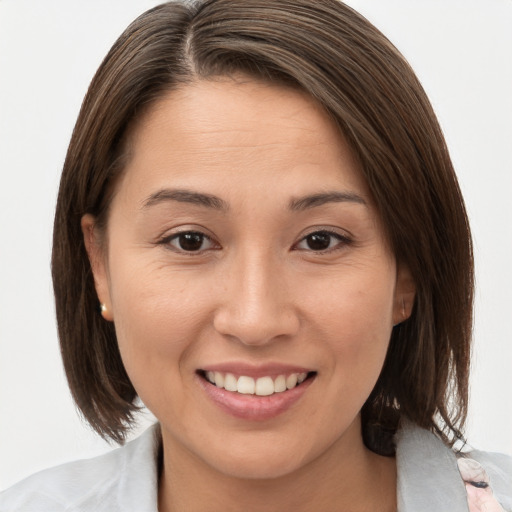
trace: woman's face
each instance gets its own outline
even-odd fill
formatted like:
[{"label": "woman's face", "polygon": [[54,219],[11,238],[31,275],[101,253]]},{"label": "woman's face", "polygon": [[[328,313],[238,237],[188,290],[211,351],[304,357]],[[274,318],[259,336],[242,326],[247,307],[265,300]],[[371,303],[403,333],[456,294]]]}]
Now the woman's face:
[{"label": "woman's face", "polygon": [[383,364],[393,324],[403,320],[412,289],[406,270],[398,271],[356,160],[328,116],[309,98],[297,91],[247,80],[225,79],[195,83],[169,93],[142,118],[130,137],[131,158],[113,196],[106,234],[101,245],[90,216],[83,217],[83,228],[94,271],[99,300],[107,305],[107,318],[113,319],[125,368],[142,400],[161,422],[165,449],[226,474],[252,478],[286,475],[317,459],[362,449],[359,412],[376,381]]}]

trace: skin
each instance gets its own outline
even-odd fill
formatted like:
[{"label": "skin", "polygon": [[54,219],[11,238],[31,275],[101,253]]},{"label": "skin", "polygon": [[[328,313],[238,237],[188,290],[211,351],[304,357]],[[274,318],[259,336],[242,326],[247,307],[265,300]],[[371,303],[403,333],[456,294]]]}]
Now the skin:
[{"label": "skin", "polygon": [[[308,96],[293,90],[239,77],[202,81],[168,93],[139,120],[130,137],[131,158],[113,196],[106,233],[97,233],[94,218],[86,214],[81,222],[94,273],[98,297],[106,306],[105,319],[114,321],[123,362],[139,396],[162,424],[164,461],[159,490],[159,511],[318,510],[396,510],[396,472],[394,459],[381,457],[366,449],[362,443],[359,412],[376,381],[383,364],[393,325],[409,317],[415,290],[407,269],[398,268],[355,158],[333,123]],[[279,416],[259,422],[232,417],[213,403],[198,383],[197,370],[213,364],[236,361],[254,364],[281,363],[315,370],[315,379],[297,403]],[[168,198],[167,188],[214,195],[223,202],[224,209]],[[328,201],[290,210],[290,202],[306,196],[334,191],[347,195],[343,201]],[[205,233],[200,250],[185,252],[175,234],[182,231]],[[327,236],[327,250],[312,250],[308,234],[321,231]]]}]

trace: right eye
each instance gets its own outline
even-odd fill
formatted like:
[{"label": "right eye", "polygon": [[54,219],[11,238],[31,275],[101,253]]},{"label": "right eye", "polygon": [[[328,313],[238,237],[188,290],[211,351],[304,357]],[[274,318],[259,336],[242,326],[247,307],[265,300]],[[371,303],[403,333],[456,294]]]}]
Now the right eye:
[{"label": "right eye", "polygon": [[175,250],[182,252],[199,252],[215,248],[216,246],[212,239],[203,233],[196,231],[185,231],[170,236],[161,242],[170,245]]}]

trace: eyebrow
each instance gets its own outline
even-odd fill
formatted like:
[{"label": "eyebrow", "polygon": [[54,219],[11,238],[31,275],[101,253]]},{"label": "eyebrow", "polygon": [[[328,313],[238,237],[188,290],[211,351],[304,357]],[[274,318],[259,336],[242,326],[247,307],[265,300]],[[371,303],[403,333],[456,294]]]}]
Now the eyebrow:
[{"label": "eyebrow", "polygon": [[360,196],[351,192],[344,192],[330,191],[332,192],[319,193],[305,196],[291,200],[288,207],[293,211],[302,211],[329,203],[350,202],[365,205],[367,205],[366,201]]},{"label": "eyebrow", "polygon": [[214,195],[186,190],[180,189],[162,189],[150,195],[142,204],[142,210],[165,202],[173,201],[192,204],[220,211],[227,211],[229,207],[228,203]]},{"label": "eyebrow", "polygon": [[[147,199],[143,201],[142,210],[166,202],[173,201],[192,204],[224,212],[229,210],[229,204],[217,196],[205,193],[201,193],[182,189],[162,189],[150,195]],[[289,209],[293,211],[302,211],[330,203],[349,202],[366,205],[366,201],[360,196],[355,193],[332,191],[328,192],[314,194],[292,199],[289,203]]]}]

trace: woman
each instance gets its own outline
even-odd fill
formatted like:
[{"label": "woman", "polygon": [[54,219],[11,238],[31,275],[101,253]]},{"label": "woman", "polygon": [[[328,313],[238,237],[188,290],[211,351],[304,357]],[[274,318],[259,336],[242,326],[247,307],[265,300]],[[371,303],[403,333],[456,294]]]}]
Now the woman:
[{"label": "woman", "polygon": [[466,413],[473,282],[470,234],[462,198],[435,116],[414,74],[392,45],[364,19],[339,2],[217,0],[187,4],[167,3],[141,16],[120,37],[101,66],[84,101],[65,162],[55,220],[53,272],[60,337],[65,367],[75,401],[91,425],[105,438],[122,441],[136,411],[135,400],[140,397],[160,423],[131,444],[104,457],[43,472],[11,489],[2,497],[5,510],[59,510],[289,510],[466,510],[469,495],[471,510],[510,509],[511,462],[508,458],[476,453],[458,458],[450,447],[460,437]]}]

